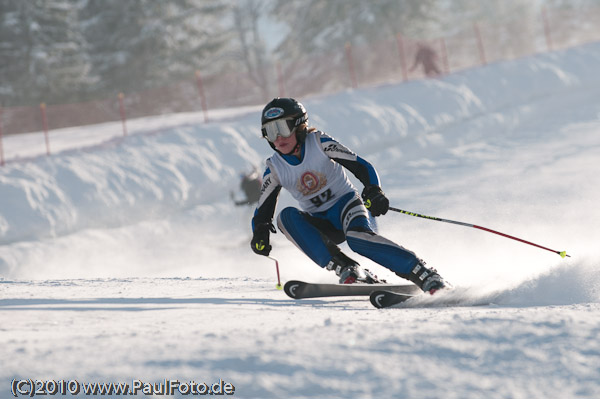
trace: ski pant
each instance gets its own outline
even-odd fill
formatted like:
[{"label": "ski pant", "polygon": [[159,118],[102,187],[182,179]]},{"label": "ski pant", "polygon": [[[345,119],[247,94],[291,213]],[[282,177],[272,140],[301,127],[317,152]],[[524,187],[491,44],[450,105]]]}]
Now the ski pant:
[{"label": "ski pant", "polygon": [[277,223],[279,230],[303,252],[321,267],[325,267],[340,250],[337,245],[345,241],[353,251],[372,260],[394,272],[402,277],[406,278],[419,261],[414,253],[375,233],[370,225],[366,208],[357,193],[348,193],[342,197],[332,207],[325,211],[314,213],[303,212],[293,207],[288,207],[282,210],[278,216]]}]

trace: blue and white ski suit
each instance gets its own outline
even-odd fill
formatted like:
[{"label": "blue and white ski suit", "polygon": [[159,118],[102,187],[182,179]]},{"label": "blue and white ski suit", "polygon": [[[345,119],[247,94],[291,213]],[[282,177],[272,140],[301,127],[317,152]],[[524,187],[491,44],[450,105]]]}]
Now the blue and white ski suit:
[{"label": "blue and white ski suit", "polygon": [[325,267],[339,251],[337,245],[345,241],[352,250],[406,278],[418,262],[415,254],[374,232],[369,222],[367,211],[356,189],[347,176],[344,168],[348,169],[365,185],[380,185],[378,174],[371,164],[331,137],[322,132],[313,129],[306,134],[306,138],[301,147],[301,158],[291,155],[283,155],[277,152],[266,161],[267,166],[264,174],[261,195],[252,220],[252,230],[260,224],[272,222],[279,194],[282,187],[288,190],[299,203],[302,210],[292,207],[284,208],[278,216],[277,223],[279,230],[302,251],[321,267]]}]

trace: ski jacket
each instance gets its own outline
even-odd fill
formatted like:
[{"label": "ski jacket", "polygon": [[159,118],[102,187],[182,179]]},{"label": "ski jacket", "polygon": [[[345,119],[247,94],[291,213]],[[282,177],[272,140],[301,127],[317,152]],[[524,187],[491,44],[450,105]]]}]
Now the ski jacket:
[{"label": "ski jacket", "polygon": [[344,169],[348,169],[364,185],[380,185],[378,174],[372,165],[368,162],[330,136],[320,131],[316,130],[307,132],[306,138],[301,147],[301,155],[300,159],[292,155],[284,155],[277,152],[266,161],[267,166],[263,176],[263,183],[260,196],[252,222],[252,230],[259,224],[271,223],[281,188],[285,188],[298,201],[301,209],[309,213],[325,211],[335,204],[344,195],[357,190],[348,178]]}]

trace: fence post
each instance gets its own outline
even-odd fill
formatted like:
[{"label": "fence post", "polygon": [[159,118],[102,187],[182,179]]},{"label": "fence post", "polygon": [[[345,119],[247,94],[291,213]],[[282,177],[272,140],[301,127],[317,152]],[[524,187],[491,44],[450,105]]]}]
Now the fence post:
[{"label": "fence post", "polygon": [[122,122],[123,136],[127,136],[126,120],[126,116],[124,104],[124,95],[121,91],[118,95],[119,103],[119,107],[121,120]]},{"label": "fence post", "polygon": [[201,106],[203,111],[204,121],[206,124],[208,121],[208,113],[206,97],[204,92],[202,80],[200,71],[196,70],[195,74],[196,78],[196,82],[201,101]]},{"label": "fence post", "polygon": [[446,42],[444,37],[440,37],[440,43],[442,58],[444,69],[445,74],[449,74],[450,70],[448,56]]},{"label": "fence post", "polygon": [[406,59],[404,47],[404,43],[402,35],[399,33],[397,33],[396,38],[397,43],[397,47],[400,59],[402,74],[403,80],[405,83],[408,79],[408,75]]},{"label": "fence post", "polygon": [[49,142],[48,127],[46,110],[46,106],[45,102],[40,104],[40,108],[42,119],[42,125],[45,137],[45,141],[47,153],[48,157],[50,154],[50,147]]},{"label": "fence post", "polygon": [[277,72],[278,80],[279,96],[283,98],[285,97],[285,90],[284,86],[282,69],[281,62],[277,61]]},{"label": "fence post", "polygon": [[542,16],[546,41],[548,51],[552,51],[553,49],[553,44],[551,38],[551,34],[548,16],[546,7],[542,7]]},{"label": "fence post", "polygon": [[473,26],[474,26],[474,31],[476,36],[476,40],[477,40],[480,57],[482,65],[486,65],[487,64],[486,59],[484,47],[482,38],[478,23],[476,21]]},{"label": "fence post", "polygon": [[345,49],[346,57],[349,69],[350,76],[353,88],[356,89],[358,86],[357,80],[354,67],[354,62],[353,62],[351,45],[348,41],[345,45]]},{"label": "fence post", "polygon": [[2,123],[2,107],[0,107],[0,166],[4,166],[5,163],[3,149],[3,142]]}]

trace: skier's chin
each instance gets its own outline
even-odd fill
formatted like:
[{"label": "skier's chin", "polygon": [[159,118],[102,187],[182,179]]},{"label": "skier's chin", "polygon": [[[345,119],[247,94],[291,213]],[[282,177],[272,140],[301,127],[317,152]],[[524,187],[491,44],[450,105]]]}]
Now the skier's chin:
[{"label": "skier's chin", "polygon": [[279,151],[284,154],[289,155],[293,150],[294,148],[295,147],[289,144],[285,144],[277,147],[278,151]]}]

